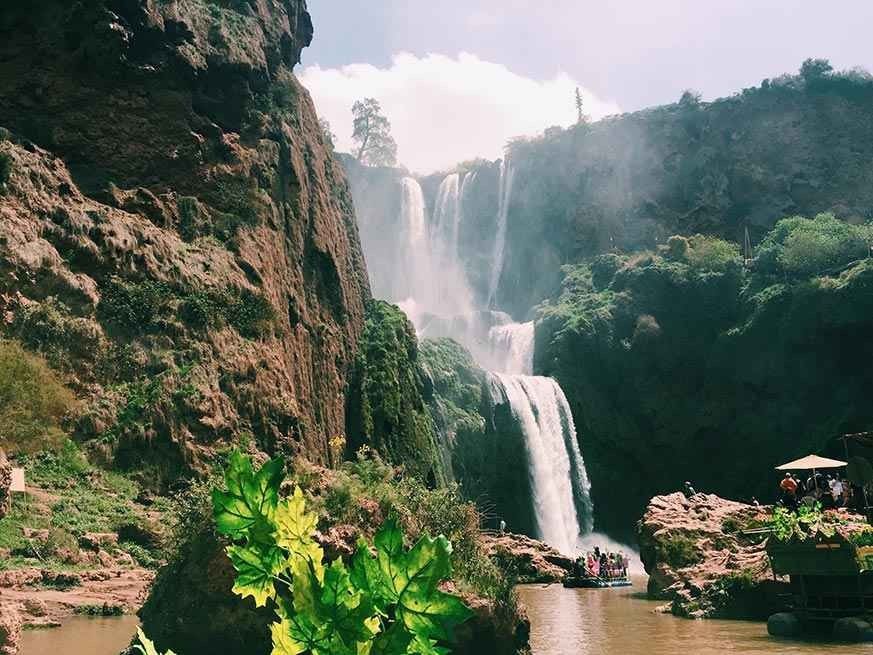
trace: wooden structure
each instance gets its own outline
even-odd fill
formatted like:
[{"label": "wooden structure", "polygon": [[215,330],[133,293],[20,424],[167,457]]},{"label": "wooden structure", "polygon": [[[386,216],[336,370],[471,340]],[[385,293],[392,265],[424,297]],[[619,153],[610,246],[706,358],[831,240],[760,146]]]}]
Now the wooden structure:
[{"label": "wooden structure", "polygon": [[795,538],[786,542],[781,542],[771,537],[768,541],[767,551],[774,574],[790,576],[791,603],[792,609],[802,621],[833,621],[840,618],[857,616],[873,612],[873,546],[857,546],[842,535],[825,536],[820,533],[803,540]]}]

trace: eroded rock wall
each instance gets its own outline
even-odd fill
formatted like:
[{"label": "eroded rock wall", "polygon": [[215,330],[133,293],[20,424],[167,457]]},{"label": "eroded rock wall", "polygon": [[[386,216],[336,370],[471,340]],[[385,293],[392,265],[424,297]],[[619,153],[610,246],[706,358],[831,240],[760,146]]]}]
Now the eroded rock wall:
[{"label": "eroded rock wall", "polygon": [[0,156],[8,162],[8,179],[0,187],[0,299],[5,329],[48,357],[89,401],[77,434],[114,462],[135,468],[149,462],[166,479],[198,465],[203,455],[251,433],[263,451],[304,452],[317,462],[330,459],[329,438],[345,431],[344,394],[369,292],[350,194],[341,168],[325,145],[311,99],[291,73],[313,32],[304,0],[262,0],[234,3],[199,0],[96,0],[68,3],[57,0],[32,4],[12,3],[0,13]]}]

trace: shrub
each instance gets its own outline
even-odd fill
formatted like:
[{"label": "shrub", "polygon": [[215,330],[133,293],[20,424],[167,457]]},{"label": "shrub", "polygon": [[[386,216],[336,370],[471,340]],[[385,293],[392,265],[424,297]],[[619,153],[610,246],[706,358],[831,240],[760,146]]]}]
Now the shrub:
[{"label": "shrub", "polygon": [[740,263],[740,250],[737,244],[714,237],[697,234],[688,239],[688,250],[685,258],[691,267],[703,271],[724,272],[732,268],[737,268]]},{"label": "shrub", "polygon": [[188,241],[192,241],[198,234],[198,221],[199,205],[196,197],[184,196],[179,198],[178,202],[179,222],[179,233],[183,240]]},{"label": "shrub", "polygon": [[11,178],[13,163],[11,156],[6,153],[0,153],[0,190],[3,190]]},{"label": "shrub", "polygon": [[701,562],[702,556],[696,545],[695,540],[689,536],[681,535],[672,535],[657,543],[657,555],[658,559],[667,563],[674,569],[682,568]]},{"label": "shrub", "polygon": [[667,257],[676,261],[685,261],[689,250],[689,240],[685,237],[677,235],[669,237],[667,244]]},{"label": "shrub", "polygon": [[167,303],[173,296],[171,289],[163,282],[148,280],[133,282],[127,282],[113,276],[102,290],[98,311],[100,318],[126,331],[133,333],[141,332],[155,326],[163,313]]},{"label": "shrub", "polygon": [[61,443],[64,433],[60,422],[75,406],[74,396],[60,381],[43,359],[26,351],[14,341],[0,340],[0,438],[3,449],[13,453],[24,453],[57,446]]},{"label": "shrub", "polygon": [[624,262],[621,256],[611,253],[606,253],[593,258],[590,264],[591,280],[595,289],[602,290],[609,286],[616,273]]},{"label": "shrub", "polygon": [[836,271],[850,263],[869,255],[869,249],[873,242],[873,225],[853,225],[840,220],[828,213],[818,215],[813,219],[796,216],[780,220],[758,247],[755,260],[756,268],[765,273],[783,272],[796,277],[807,277]]}]

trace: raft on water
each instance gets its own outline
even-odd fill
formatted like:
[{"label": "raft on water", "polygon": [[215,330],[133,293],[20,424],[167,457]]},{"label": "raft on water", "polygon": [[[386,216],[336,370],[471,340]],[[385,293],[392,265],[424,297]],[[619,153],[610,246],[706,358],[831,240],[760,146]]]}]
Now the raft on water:
[{"label": "raft on water", "polygon": [[632,586],[632,582],[627,577],[607,578],[581,576],[566,576],[563,581],[563,586],[569,588],[602,588],[623,587]]}]

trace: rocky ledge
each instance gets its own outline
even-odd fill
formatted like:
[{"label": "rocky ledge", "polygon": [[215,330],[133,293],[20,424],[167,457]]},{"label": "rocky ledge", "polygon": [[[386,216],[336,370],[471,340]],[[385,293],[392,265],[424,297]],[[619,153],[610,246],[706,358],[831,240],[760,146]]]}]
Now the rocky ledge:
[{"label": "rocky ledge", "polygon": [[784,593],[787,583],[774,580],[765,549],[765,536],[747,533],[765,522],[768,513],[766,509],[724,499],[715,495],[699,493],[687,499],[681,492],[652,498],[637,528],[641,560],[649,576],[648,593],[650,597],[672,601],[663,609],[679,616],[694,618],[734,618],[765,619],[771,613],[778,593]]},{"label": "rocky ledge", "polygon": [[483,542],[489,556],[503,569],[515,575],[520,583],[560,582],[572,567],[572,559],[563,555],[546,544],[524,535],[506,533],[502,534],[483,534]]}]

